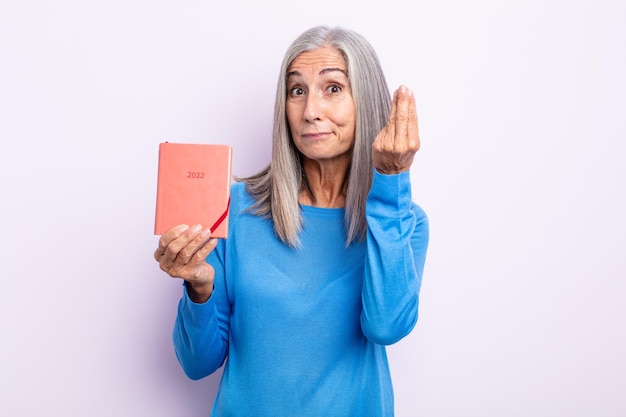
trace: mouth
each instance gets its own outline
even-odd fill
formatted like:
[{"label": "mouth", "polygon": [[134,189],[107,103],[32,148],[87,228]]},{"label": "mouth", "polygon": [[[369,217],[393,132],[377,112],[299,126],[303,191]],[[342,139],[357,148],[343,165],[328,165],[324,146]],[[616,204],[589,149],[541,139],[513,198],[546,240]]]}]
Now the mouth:
[{"label": "mouth", "polygon": [[301,135],[304,139],[311,140],[320,140],[324,139],[330,135],[332,133],[328,132],[316,132],[312,133],[305,133]]}]

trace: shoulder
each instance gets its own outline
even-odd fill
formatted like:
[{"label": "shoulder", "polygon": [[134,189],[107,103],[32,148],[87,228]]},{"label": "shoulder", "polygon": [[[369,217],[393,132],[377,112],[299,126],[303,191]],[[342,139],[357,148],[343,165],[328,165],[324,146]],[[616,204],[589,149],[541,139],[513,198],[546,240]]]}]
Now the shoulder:
[{"label": "shoulder", "polygon": [[246,188],[245,183],[241,182],[234,182],[231,186],[231,197],[231,212],[239,212],[245,210],[249,208],[253,205],[254,201],[250,194],[247,192]]}]

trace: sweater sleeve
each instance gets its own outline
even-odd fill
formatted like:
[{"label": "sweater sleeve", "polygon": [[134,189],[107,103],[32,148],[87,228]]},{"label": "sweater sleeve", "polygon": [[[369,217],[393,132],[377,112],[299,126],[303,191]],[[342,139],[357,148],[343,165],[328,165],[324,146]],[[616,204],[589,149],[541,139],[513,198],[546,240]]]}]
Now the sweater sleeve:
[{"label": "sweater sleeve", "polygon": [[173,336],[174,347],[178,361],[188,377],[195,380],[208,376],[219,368],[225,361],[228,350],[228,343],[230,306],[225,289],[223,254],[223,244],[221,240],[216,249],[208,256],[207,261],[215,268],[215,281],[214,290],[210,298],[204,303],[196,303],[191,300],[184,285],[183,294],[178,306],[178,312],[174,327]]},{"label": "sweater sleeve", "polygon": [[419,294],[429,235],[428,220],[424,211],[412,201],[409,171],[393,175],[384,175],[374,171],[373,183],[366,203],[367,231],[367,247],[362,295],[361,327],[364,334],[370,341],[383,345],[393,344],[403,338],[414,328],[418,315]]}]

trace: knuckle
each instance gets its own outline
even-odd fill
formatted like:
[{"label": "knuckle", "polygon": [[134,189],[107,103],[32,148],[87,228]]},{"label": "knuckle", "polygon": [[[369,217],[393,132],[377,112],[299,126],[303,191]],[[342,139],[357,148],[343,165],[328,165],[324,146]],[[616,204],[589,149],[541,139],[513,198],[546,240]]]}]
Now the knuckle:
[{"label": "knuckle", "polygon": [[172,259],[176,256],[176,252],[172,250],[171,246],[164,249],[163,257],[161,258],[166,259]]},{"label": "knuckle", "polygon": [[207,254],[206,250],[199,250],[193,254],[192,258],[194,261],[198,261],[200,262],[204,260],[206,258]]},{"label": "knuckle", "polygon": [[190,259],[193,255],[193,253],[190,248],[186,247],[179,251],[178,256],[178,257],[186,260]]},{"label": "knuckle", "polygon": [[169,274],[170,274],[170,269],[171,269],[168,264],[163,263],[159,263],[159,266],[161,270]]},{"label": "knuckle", "polygon": [[166,271],[170,277],[175,278],[180,278],[185,279],[184,269],[177,267],[173,267]]},{"label": "knuckle", "polygon": [[175,257],[179,252],[183,249],[182,246],[172,242],[165,249],[165,253],[169,256]]},{"label": "knuckle", "polygon": [[399,113],[395,115],[396,122],[406,122],[408,119],[409,121],[409,115],[405,113]]}]

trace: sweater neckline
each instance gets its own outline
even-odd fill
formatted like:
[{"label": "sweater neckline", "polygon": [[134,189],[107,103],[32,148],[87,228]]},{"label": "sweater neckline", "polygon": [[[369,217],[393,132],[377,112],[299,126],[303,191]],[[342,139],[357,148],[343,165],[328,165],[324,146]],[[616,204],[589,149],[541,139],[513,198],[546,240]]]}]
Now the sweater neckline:
[{"label": "sweater neckline", "polygon": [[303,213],[306,213],[315,215],[319,215],[329,217],[343,217],[345,213],[345,208],[326,208],[313,206],[305,205],[300,204],[300,207]]}]

